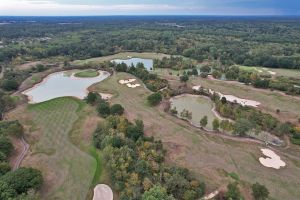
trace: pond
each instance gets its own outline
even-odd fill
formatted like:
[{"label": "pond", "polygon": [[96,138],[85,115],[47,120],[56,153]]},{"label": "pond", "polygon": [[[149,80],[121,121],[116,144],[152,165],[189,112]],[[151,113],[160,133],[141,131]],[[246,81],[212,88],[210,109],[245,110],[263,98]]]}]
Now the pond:
[{"label": "pond", "polygon": [[44,78],[42,82],[23,92],[22,94],[28,95],[29,103],[38,103],[60,97],[69,96],[78,97],[76,98],[83,99],[87,94],[87,88],[93,84],[102,81],[111,75],[107,72],[103,71],[99,71],[99,75],[95,77],[91,78],[80,78],[73,76],[77,71],[65,71],[63,72],[59,72],[51,74]]},{"label": "pond", "polygon": [[139,63],[143,63],[146,69],[149,71],[153,69],[153,60],[151,59],[135,58],[131,58],[127,59],[115,59],[111,61],[114,62],[119,63],[117,64],[124,63],[128,65],[126,66],[131,66],[133,64],[135,66]]},{"label": "pond", "polygon": [[181,114],[184,109],[190,112],[192,114],[191,115],[190,119],[188,119],[194,126],[199,127],[200,125],[200,120],[206,115],[208,118],[208,122],[206,128],[210,130],[212,130],[212,122],[216,117],[212,111],[213,107],[213,102],[208,98],[200,96],[194,95],[182,95],[174,97],[170,100],[172,109],[176,108],[177,112],[177,116],[180,118],[185,118],[181,116]]}]

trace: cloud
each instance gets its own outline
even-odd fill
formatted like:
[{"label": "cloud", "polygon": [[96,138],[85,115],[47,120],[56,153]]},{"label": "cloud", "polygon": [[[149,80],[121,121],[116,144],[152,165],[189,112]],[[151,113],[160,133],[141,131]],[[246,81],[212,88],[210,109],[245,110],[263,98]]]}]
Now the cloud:
[{"label": "cloud", "polygon": [[[91,4],[79,3],[75,4],[58,2],[53,0],[0,0],[0,11],[1,15],[27,15],[31,16],[36,15],[40,16],[49,15],[114,15],[131,14],[129,15],[138,14],[180,14],[203,15],[276,15],[281,13],[278,10],[265,8],[257,8],[233,7],[234,6],[225,7],[223,3],[218,6],[210,6],[201,0],[194,4],[192,3],[193,1],[188,2],[168,4],[167,1],[162,1],[163,3],[147,3],[116,4],[118,3],[104,4]],[[246,1],[259,1],[257,0],[223,0],[227,2]],[[211,0],[211,2],[216,2],[216,0]]]}]

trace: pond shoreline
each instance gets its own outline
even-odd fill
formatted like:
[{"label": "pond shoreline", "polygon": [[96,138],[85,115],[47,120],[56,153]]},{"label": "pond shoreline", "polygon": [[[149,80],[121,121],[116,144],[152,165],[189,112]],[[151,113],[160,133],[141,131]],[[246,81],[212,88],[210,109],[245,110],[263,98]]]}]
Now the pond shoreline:
[{"label": "pond shoreline", "polygon": [[[186,122],[196,128],[199,129],[203,130],[209,134],[217,135],[221,135],[225,137],[233,138],[237,138],[247,140],[252,140],[257,142],[266,144],[266,141],[263,140],[255,137],[250,136],[244,137],[237,136],[227,133],[223,131],[217,131],[208,129],[199,125],[195,125],[191,120],[180,117],[178,114],[172,114],[168,112],[170,115],[175,117]],[[174,99],[184,97],[186,96],[203,98],[211,100],[208,96],[195,94],[184,93],[173,97],[169,99],[170,104],[172,104],[172,99]],[[213,107],[211,110],[215,117],[222,121],[223,120],[229,120],[230,122],[234,122],[234,120],[227,118],[222,117],[215,109],[215,104],[213,101]],[[276,145],[276,144],[269,141],[268,140],[268,144],[269,144],[276,147],[283,147],[283,145]]]},{"label": "pond shoreline", "polygon": [[[25,94],[35,89],[41,85],[47,82],[51,77],[61,73],[64,73],[72,71],[78,70],[80,69],[69,69],[71,70],[66,70],[58,71],[51,73],[48,74],[43,77],[40,81],[36,83],[32,86],[24,90],[17,92],[20,93],[22,95],[26,96],[27,102],[28,103],[41,103],[39,102],[33,102],[33,96],[29,94]],[[98,70],[99,74],[97,77],[92,77],[95,78],[96,78],[105,74],[106,74],[106,76],[103,80],[111,76],[111,75],[112,74],[107,71],[102,70]],[[71,79],[88,79],[86,78],[77,77],[73,76],[75,75],[73,74],[77,72],[73,72],[70,76]],[[85,93],[88,94],[89,90],[88,89],[91,85],[85,89]],[[71,97],[77,98],[80,99],[79,97],[71,95]],[[94,82],[92,85],[95,84]],[[70,95],[65,95],[68,96]],[[100,80],[99,82],[101,82]],[[98,83],[97,81],[96,83]]]}]

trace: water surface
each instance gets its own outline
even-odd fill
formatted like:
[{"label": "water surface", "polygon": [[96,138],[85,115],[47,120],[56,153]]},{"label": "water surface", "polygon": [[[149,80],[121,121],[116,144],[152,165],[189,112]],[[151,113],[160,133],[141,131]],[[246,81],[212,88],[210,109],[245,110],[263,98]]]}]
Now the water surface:
[{"label": "water surface", "polygon": [[212,113],[213,103],[210,99],[201,96],[193,95],[181,95],[175,97],[171,99],[171,108],[177,107],[176,108],[177,112],[178,112],[177,116],[181,118],[180,114],[184,109],[190,111],[188,112],[192,112],[192,117],[190,121],[193,125],[199,127],[200,125],[200,120],[206,115],[208,118],[208,123],[206,127],[206,128],[211,129],[212,129],[212,122],[215,118],[215,116],[213,112]]},{"label": "water surface", "polygon": [[135,66],[139,63],[143,63],[146,69],[150,71],[151,70],[153,69],[153,60],[151,59],[135,58],[131,58],[127,59],[115,59],[111,61],[114,62],[115,62],[119,64],[123,63],[128,64],[126,65],[130,67],[133,64]]},{"label": "water surface", "polygon": [[76,97],[82,99],[87,95],[87,88],[93,84],[102,81],[107,78],[110,74],[104,71],[99,71],[99,75],[97,77],[89,78],[82,78],[74,77],[74,71],[67,71],[61,72],[51,74],[46,77],[41,83],[37,84],[33,87],[23,92],[23,94],[27,95],[29,99],[29,103],[37,103],[42,102],[56,98],[61,97],[67,96],[71,96]]}]

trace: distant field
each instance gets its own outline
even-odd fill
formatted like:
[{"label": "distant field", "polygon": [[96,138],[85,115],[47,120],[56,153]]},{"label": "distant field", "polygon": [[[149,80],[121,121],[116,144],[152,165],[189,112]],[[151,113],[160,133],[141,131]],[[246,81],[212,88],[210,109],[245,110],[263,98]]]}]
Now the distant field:
[{"label": "distant field", "polygon": [[94,58],[83,60],[77,60],[72,63],[72,64],[79,65],[83,65],[89,63],[94,63],[108,61],[115,59],[126,59],[129,57],[134,57],[148,59],[161,59],[164,57],[168,57],[170,56],[166,54],[156,53],[145,53],[127,52],[123,52],[125,53],[120,53],[108,56],[106,56]]},{"label": "distant field", "polygon": [[238,65],[241,69],[253,71],[255,71],[259,73],[272,75],[279,76],[284,76],[289,77],[300,78],[300,70],[277,68],[270,68],[258,67],[242,66]]},{"label": "distant field", "polygon": [[198,178],[204,178],[207,183],[208,192],[225,185],[232,180],[226,173],[234,172],[239,175],[240,179],[247,182],[242,185],[249,188],[249,184],[257,181],[266,185],[269,189],[273,199],[297,199],[300,194],[300,184],[299,180],[300,176],[300,162],[279,153],[283,160],[287,162],[287,167],[280,170],[276,170],[265,168],[259,163],[258,158],[262,155],[260,150],[263,146],[243,142],[239,142],[220,138],[216,136],[212,136],[194,128],[186,122],[169,115],[158,108],[152,108],[147,105],[146,97],[151,93],[143,87],[139,87],[134,89],[119,84],[117,80],[131,78],[134,76],[124,73],[118,73],[91,88],[99,92],[111,92],[114,96],[111,103],[121,103],[125,108],[125,114],[130,120],[141,119],[144,121],[146,134],[155,136],[156,139],[161,139],[167,151],[167,162],[189,168]]},{"label": "distant field", "polygon": [[[94,158],[88,154],[82,151],[70,141],[75,138],[70,138],[70,134],[79,117],[84,105],[82,102],[73,98],[59,98],[38,104],[30,105],[23,115],[25,118],[32,117],[32,122],[29,118],[25,124],[25,126],[30,126],[31,133],[27,136],[31,146],[30,154],[24,160],[23,165],[35,167],[41,170],[45,179],[45,183],[42,189],[42,195],[43,199],[76,199],[81,200],[85,198],[93,181],[97,165],[101,164],[100,161],[96,162]],[[98,172],[98,178],[100,172]]]}]

